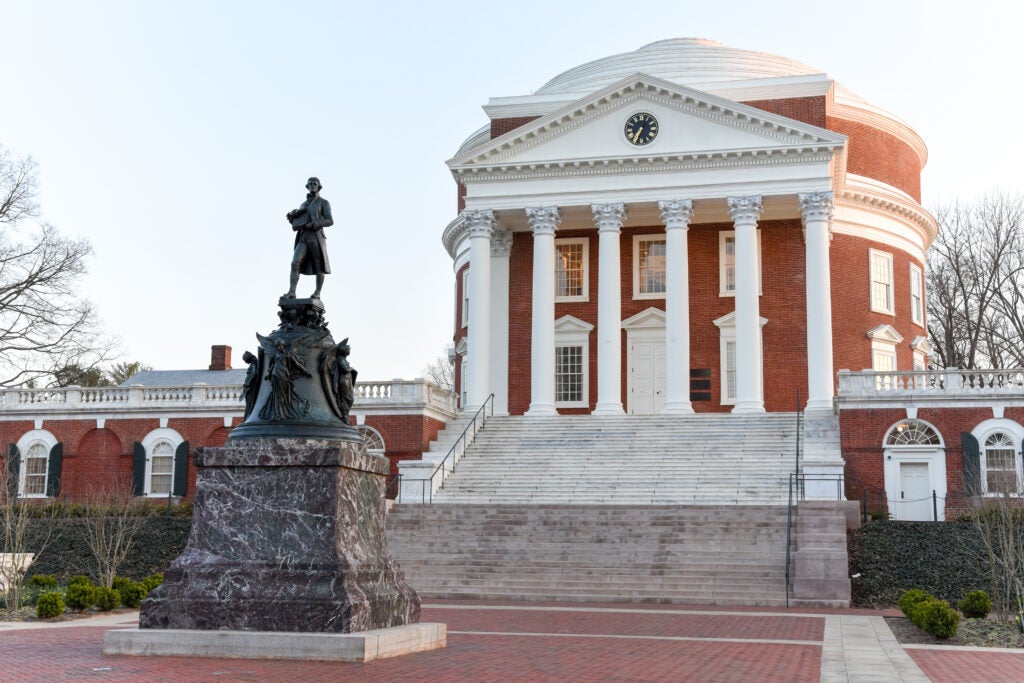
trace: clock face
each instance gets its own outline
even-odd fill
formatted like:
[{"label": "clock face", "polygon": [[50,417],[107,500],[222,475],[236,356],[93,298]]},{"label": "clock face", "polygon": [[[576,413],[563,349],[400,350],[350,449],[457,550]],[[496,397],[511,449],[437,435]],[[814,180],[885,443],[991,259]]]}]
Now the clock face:
[{"label": "clock face", "polygon": [[639,112],[632,115],[625,124],[624,131],[627,141],[634,145],[639,146],[647,145],[657,137],[659,129],[659,125],[657,119],[649,113],[643,112]]}]

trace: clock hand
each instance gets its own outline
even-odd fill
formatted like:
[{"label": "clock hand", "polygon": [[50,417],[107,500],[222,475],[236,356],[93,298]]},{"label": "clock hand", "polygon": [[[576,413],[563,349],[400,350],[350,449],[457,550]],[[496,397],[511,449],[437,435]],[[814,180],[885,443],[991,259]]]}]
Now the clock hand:
[{"label": "clock hand", "polygon": [[638,142],[642,131],[642,130],[643,129],[638,127],[635,134],[633,139],[634,143]]}]

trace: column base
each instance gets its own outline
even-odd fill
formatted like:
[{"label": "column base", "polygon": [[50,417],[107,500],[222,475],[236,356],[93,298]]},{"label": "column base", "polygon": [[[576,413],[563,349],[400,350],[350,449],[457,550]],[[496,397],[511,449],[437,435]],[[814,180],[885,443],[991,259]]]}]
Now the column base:
[{"label": "column base", "polygon": [[694,410],[691,401],[681,401],[683,402],[670,403],[666,403],[663,408],[661,414],[671,415],[694,414]]},{"label": "column base", "polygon": [[834,415],[834,403],[832,397],[826,398],[812,398],[808,400],[805,409],[805,414],[824,415]]},{"label": "column base", "polygon": [[539,404],[531,403],[525,414],[527,416],[556,416],[559,414],[553,404]]},{"label": "column base", "polygon": [[765,413],[766,411],[762,402],[758,401],[748,401],[746,402],[737,402],[731,412],[734,414],[748,414]]},{"label": "column base", "polygon": [[624,415],[625,413],[621,403],[600,403],[599,401],[592,412],[593,415]]}]

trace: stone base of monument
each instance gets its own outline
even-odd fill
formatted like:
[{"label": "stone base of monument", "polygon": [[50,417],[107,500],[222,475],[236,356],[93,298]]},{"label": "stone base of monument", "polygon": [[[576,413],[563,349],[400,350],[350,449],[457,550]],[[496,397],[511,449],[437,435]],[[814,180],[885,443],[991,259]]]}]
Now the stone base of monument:
[{"label": "stone base of monument", "polygon": [[272,659],[365,662],[446,647],[446,624],[420,623],[348,634],[276,632],[137,629],[109,630],[103,635],[103,655],[181,656],[223,658]]},{"label": "stone base of monument", "polygon": [[[231,439],[224,448],[198,448],[193,456],[197,471],[192,529],[186,548],[165,573],[165,580],[141,605],[139,630],[109,631],[103,642],[105,654],[173,654],[234,657],[274,657],[310,659],[339,659],[357,661],[445,647],[444,624],[418,624],[421,604],[387,549],[384,524],[385,514],[384,478],[389,466],[386,457],[367,453],[361,441],[280,438],[276,439]],[[271,647],[270,641],[289,644]]]}]

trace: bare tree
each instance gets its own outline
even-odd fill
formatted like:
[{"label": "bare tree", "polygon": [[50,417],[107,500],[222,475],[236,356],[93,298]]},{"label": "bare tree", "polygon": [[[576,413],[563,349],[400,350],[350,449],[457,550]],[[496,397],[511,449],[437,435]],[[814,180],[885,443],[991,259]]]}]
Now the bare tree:
[{"label": "bare tree", "polygon": [[0,581],[3,585],[7,620],[12,620],[21,607],[24,588],[24,574],[32,559],[45,550],[58,527],[58,511],[55,506],[35,505],[35,501],[25,499],[19,496],[18,463],[11,462],[9,455],[0,465],[0,553],[4,554],[0,564]]},{"label": "bare tree", "polygon": [[454,365],[450,359],[449,355],[446,353],[437,358],[426,366],[423,371],[423,377],[437,386],[453,392],[455,384],[454,379]]},{"label": "bare tree", "polygon": [[100,338],[93,308],[78,292],[79,283],[85,272],[85,259],[92,252],[88,241],[63,238],[52,225],[38,222],[39,207],[36,201],[37,169],[31,158],[16,157],[0,145],[0,386],[21,386],[40,379],[59,369],[74,365],[88,369],[105,358],[110,346]]},{"label": "bare tree", "polygon": [[938,366],[970,369],[1024,364],[1024,349],[1019,348],[1024,336],[1024,302],[1018,289],[1024,282],[1024,198],[994,193],[973,203],[956,203],[938,209],[939,234],[930,251],[927,269],[928,295],[928,329]]},{"label": "bare tree", "polygon": [[130,477],[117,477],[106,484],[92,489],[86,497],[84,524],[89,547],[95,561],[97,570],[97,582],[111,588],[117,571],[132,549],[135,539],[145,522],[146,506],[144,499],[132,495]]},{"label": "bare tree", "polygon": [[1015,492],[1001,494],[995,497],[976,497],[977,508],[971,516],[981,540],[981,554],[988,566],[991,591],[994,605],[1001,620],[1008,621],[1011,614],[1021,615],[1024,603],[1024,508]]}]

